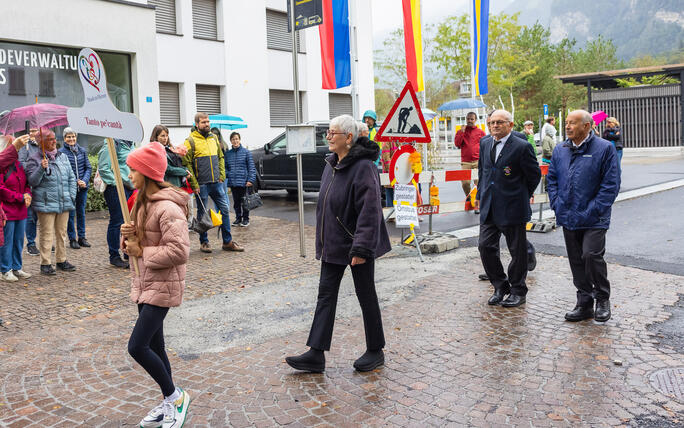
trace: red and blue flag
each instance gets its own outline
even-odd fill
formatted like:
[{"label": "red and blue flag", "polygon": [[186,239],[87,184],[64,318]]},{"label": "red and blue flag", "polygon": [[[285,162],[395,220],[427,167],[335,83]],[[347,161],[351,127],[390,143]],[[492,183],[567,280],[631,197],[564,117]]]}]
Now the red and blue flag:
[{"label": "red and blue flag", "polygon": [[349,9],[347,0],[322,0],[323,12],[323,21],[319,28],[319,33],[321,41],[322,89],[337,89],[351,85],[351,69],[349,27]]}]

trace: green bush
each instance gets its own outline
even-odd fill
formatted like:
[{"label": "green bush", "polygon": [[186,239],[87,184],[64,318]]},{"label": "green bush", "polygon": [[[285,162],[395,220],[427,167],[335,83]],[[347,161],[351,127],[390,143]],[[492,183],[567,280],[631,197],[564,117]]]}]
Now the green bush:
[{"label": "green bush", "polygon": [[92,167],[92,171],[91,176],[89,182],[89,186],[86,207],[86,211],[89,212],[98,211],[108,209],[104,198],[104,194],[97,191],[93,188],[93,181],[95,174],[97,170],[98,163],[98,159],[97,155],[88,154],[88,158]]}]

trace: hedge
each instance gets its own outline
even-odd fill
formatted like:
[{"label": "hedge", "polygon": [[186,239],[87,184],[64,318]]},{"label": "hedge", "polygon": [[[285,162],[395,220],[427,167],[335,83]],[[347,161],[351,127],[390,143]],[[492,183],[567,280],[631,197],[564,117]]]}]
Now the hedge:
[{"label": "hedge", "polygon": [[98,155],[87,155],[92,167],[92,171],[90,179],[89,184],[86,207],[86,211],[89,212],[98,211],[107,209],[107,206],[104,197],[103,193],[96,191],[93,186],[93,181],[98,164]]}]

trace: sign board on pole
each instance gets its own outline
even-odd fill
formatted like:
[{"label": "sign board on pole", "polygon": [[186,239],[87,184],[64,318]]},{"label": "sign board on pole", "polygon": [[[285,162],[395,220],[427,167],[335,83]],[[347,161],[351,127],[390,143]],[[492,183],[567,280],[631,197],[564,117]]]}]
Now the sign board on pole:
[{"label": "sign board on pole", "polygon": [[396,184],[394,187],[394,204],[396,212],[396,227],[410,227],[412,224],[415,228],[419,226],[417,202],[416,201],[417,195],[416,187],[412,185],[408,185]]},{"label": "sign board on pole", "polygon": [[428,143],[431,141],[430,135],[414,90],[410,82],[407,82],[399,97],[393,106],[375,137],[375,141],[394,141],[405,142]]},{"label": "sign board on pole", "polygon": [[549,112],[549,108],[548,104],[544,104],[543,107],[543,113],[545,121],[547,118],[548,120]]},{"label": "sign board on pole", "polygon": [[84,92],[85,100],[82,108],[68,108],[67,117],[70,127],[79,133],[138,142],[143,141],[143,127],[138,117],[134,114],[119,111],[110,100],[107,88],[107,82],[104,67],[100,58],[92,49],[85,48],[80,51],[78,58],[78,71]]},{"label": "sign board on pole", "polygon": [[316,153],[316,142],[315,125],[299,124],[297,125],[288,125],[286,128],[286,152],[288,155],[293,154],[297,154]]},{"label": "sign board on pole", "polygon": [[[310,27],[316,26],[322,23],[323,10],[322,5],[322,0],[297,0],[295,3],[295,30],[301,30]],[[288,13],[288,33],[291,32],[290,19],[290,4],[288,0],[287,15]]]}]

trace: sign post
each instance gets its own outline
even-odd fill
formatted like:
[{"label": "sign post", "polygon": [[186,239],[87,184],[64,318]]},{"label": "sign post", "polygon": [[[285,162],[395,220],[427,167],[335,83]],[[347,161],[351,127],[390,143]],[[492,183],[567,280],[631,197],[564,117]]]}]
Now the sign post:
[{"label": "sign post", "polygon": [[291,156],[296,154],[297,160],[297,173],[298,205],[300,225],[299,227],[300,237],[300,256],[305,258],[306,252],[304,242],[304,222],[303,199],[303,184],[301,156],[305,153],[316,153],[315,125],[299,124],[296,125],[288,125],[286,128],[286,154]]},{"label": "sign post", "polygon": [[[131,113],[120,112],[111,101],[107,89],[107,83],[105,71],[100,58],[92,49],[85,48],[80,51],[78,58],[78,72],[84,92],[85,101],[81,108],[68,108],[67,117],[70,127],[77,132],[106,138],[111,163],[115,178],[118,198],[123,217],[126,223],[130,223],[130,214],[128,209],[116,151],[113,138],[136,142],[143,141],[143,127],[137,116]],[[130,257],[136,274],[139,274],[139,268],[136,257]]]}]

